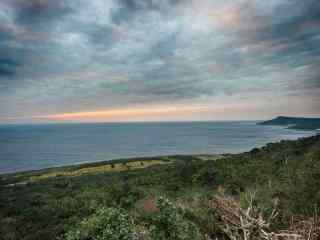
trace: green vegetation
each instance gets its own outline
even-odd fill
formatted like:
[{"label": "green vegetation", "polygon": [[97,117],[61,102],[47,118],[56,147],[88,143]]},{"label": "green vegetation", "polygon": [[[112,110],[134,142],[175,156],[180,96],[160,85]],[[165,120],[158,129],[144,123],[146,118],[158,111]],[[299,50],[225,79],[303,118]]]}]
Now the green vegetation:
[{"label": "green vegetation", "polygon": [[277,118],[259,123],[259,124],[264,125],[270,125],[289,126],[287,127],[291,129],[304,130],[313,130],[320,129],[320,118],[309,118],[295,117],[291,117],[279,116]]},{"label": "green vegetation", "polygon": [[186,220],[183,215],[183,211],[178,212],[180,211],[173,203],[168,200],[164,198],[160,197],[157,201],[156,207],[159,209],[159,214],[156,215],[153,221],[153,224],[151,228],[151,239],[156,240],[195,240],[200,239],[200,235],[199,231],[197,227],[193,222]]},{"label": "green vegetation", "polygon": [[66,240],[84,240],[88,239],[105,240],[131,240],[135,239],[135,236],[133,228],[133,224],[130,222],[129,217],[124,211],[116,208],[105,208],[101,207],[103,208],[98,209],[96,213],[81,222],[79,226],[75,226],[72,230],[68,231],[65,236]]},{"label": "green vegetation", "polygon": [[170,163],[170,161],[158,159],[146,159],[144,160],[130,160],[126,161],[124,160],[112,161],[107,164],[102,163],[100,164],[95,163],[93,164],[86,164],[79,167],[68,167],[67,169],[63,168],[58,168],[46,171],[46,170],[35,171],[35,172],[31,174],[27,173],[23,174],[18,174],[15,178],[20,180],[13,184],[25,184],[42,180],[44,179],[60,177],[74,177],[83,175],[116,172],[131,170],[148,167],[153,165],[166,164]]},{"label": "green vegetation", "polygon": [[[9,240],[20,239],[64,239],[68,240],[93,239],[139,239],[143,240],[186,239],[230,239],[234,236],[239,236],[235,239],[244,239],[243,231],[246,235],[246,239],[263,239],[254,237],[269,232],[283,234],[282,230],[303,235],[307,232],[307,239],[317,239],[320,227],[317,219],[320,203],[320,135],[294,141],[282,141],[278,143],[271,143],[246,153],[218,156],[172,156],[98,163],[5,175],[0,176],[0,239]],[[244,231],[240,226],[249,226]]]}]

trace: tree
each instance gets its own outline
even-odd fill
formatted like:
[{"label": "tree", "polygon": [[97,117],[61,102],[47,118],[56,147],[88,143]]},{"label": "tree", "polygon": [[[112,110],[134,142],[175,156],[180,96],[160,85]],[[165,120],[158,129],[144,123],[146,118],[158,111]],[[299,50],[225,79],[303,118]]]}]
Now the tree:
[{"label": "tree", "polygon": [[135,234],[133,229],[133,225],[128,216],[123,210],[116,208],[100,208],[98,211],[88,218],[81,221],[79,225],[74,228],[66,233],[65,239],[68,240],[136,240]]},{"label": "tree", "polygon": [[159,210],[159,212],[155,218],[153,226],[151,228],[151,239],[154,240],[195,240],[200,239],[200,234],[198,229],[195,224],[189,221],[184,218],[182,213],[180,213],[178,208],[172,203],[168,200],[164,198],[160,197],[157,201],[156,205]]}]

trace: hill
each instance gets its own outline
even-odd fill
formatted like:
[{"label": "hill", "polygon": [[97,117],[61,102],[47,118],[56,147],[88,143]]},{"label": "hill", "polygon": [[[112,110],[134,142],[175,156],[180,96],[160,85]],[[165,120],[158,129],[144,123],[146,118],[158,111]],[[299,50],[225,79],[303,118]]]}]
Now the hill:
[{"label": "hill", "polygon": [[320,239],[320,224],[318,218],[320,199],[320,135],[293,141],[283,141],[266,145],[241,154],[214,156],[207,155],[158,157],[89,164],[30,172],[0,175],[0,238],[5,240],[26,239],[30,240],[43,239],[89,240],[94,239],[164,240],[231,239],[270,239],[275,236],[284,239]]},{"label": "hill", "polygon": [[320,118],[310,118],[296,117],[292,117],[280,116],[271,120],[265,121],[258,124],[265,125],[271,125],[288,126],[288,128],[302,130],[313,130],[320,129]]}]

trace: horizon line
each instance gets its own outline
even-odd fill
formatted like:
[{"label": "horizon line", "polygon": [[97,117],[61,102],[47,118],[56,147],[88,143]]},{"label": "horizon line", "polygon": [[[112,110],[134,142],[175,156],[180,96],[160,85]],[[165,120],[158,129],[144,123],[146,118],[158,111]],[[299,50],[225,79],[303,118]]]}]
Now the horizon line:
[{"label": "horizon line", "polygon": [[143,120],[139,121],[141,120],[134,121],[136,120],[120,121],[82,121],[84,122],[78,121],[69,121],[61,122],[63,121],[33,122],[0,122],[0,125],[49,125],[70,124],[118,124],[139,123],[182,123],[213,122],[254,122],[263,121],[267,119],[209,119],[207,120]]}]

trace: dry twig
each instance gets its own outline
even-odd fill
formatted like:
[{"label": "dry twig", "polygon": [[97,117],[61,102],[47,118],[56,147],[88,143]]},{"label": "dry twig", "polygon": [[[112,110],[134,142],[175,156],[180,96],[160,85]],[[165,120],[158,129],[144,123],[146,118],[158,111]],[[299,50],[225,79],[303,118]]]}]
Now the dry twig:
[{"label": "dry twig", "polygon": [[272,211],[271,215],[265,220],[260,212],[254,207],[254,201],[256,195],[254,191],[247,196],[248,208],[244,211],[238,203],[231,198],[221,194],[215,196],[212,202],[212,207],[214,208],[222,230],[231,240],[304,240],[302,239],[314,240],[320,236],[314,234],[316,228],[312,225],[318,225],[318,232],[320,232],[318,224],[313,221],[307,226],[300,227],[298,226],[292,228],[288,231],[283,231],[275,233],[270,231],[270,225],[278,214],[275,207]]}]

